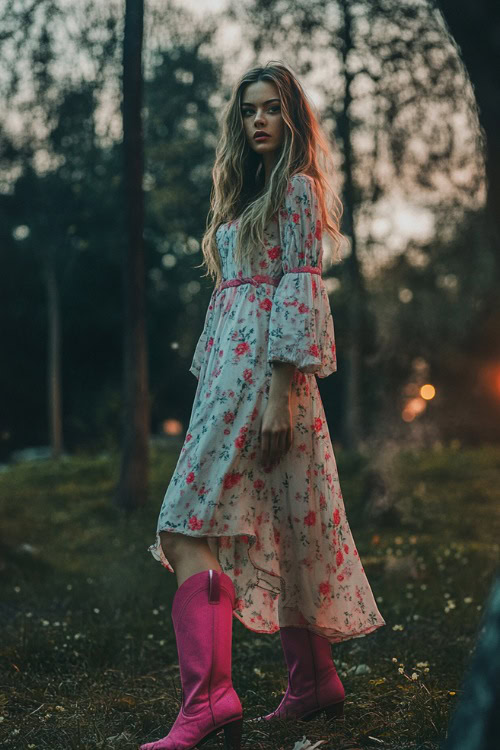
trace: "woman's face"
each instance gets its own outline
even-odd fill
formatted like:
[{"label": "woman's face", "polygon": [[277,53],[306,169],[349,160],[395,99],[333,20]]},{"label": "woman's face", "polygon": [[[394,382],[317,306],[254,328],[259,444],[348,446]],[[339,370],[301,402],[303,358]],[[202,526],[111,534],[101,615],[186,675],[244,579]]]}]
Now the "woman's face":
[{"label": "woman's face", "polygon": [[[241,111],[245,132],[249,145],[255,152],[263,154],[274,151],[281,145],[284,135],[284,121],[282,117],[280,98],[276,85],[269,81],[258,81],[249,85],[242,91],[241,104]],[[269,136],[258,140],[254,139],[256,131],[263,131]]]}]

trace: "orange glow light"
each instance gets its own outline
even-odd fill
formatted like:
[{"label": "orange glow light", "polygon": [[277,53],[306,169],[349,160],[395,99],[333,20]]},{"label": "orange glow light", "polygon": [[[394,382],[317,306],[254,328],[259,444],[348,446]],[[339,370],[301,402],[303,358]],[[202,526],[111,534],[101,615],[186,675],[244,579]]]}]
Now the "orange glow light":
[{"label": "orange glow light", "polygon": [[434,398],[436,393],[434,386],[430,384],[424,384],[420,389],[420,395],[422,398],[426,400],[430,400]]}]

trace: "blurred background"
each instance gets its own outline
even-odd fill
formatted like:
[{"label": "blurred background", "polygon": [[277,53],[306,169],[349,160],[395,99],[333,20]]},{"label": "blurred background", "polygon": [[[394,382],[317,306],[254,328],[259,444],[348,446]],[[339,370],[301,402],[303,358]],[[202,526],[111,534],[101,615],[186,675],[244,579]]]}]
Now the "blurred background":
[{"label": "blurred background", "polygon": [[[4,0],[0,9],[0,571],[4,685],[0,694],[0,737],[5,746],[35,748],[129,747],[160,735],[179,710],[178,667],[165,590],[173,595],[176,580],[148,555],[162,498],[183,443],[198,382],[189,370],[213,285],[200,266],[221,112],[235,82],[247,68],[280,60],[295,70],[333,143],[337,166],[337,191],[344,205],[342,258],[324,271],[335,326],[338,372],[319,383],[350,523],[387,627],[366,639],[339,644],[335,652],[352,703],[342,739],[397,749],[440,747],[480,625],[482,611],[499,558],[500,322],[500,86],[491,71],[498,70],[500,11],[487,2],[416,0],[169,0]],[[251,715],[267,711],[287,685],[276,635],[256,638],[235,621],[236,687]],[[276,728],[273,741],[253,734],[253,748],[292,748],[304,730]],[[312,741],[330,736],[320,720],[307,732]]]}]

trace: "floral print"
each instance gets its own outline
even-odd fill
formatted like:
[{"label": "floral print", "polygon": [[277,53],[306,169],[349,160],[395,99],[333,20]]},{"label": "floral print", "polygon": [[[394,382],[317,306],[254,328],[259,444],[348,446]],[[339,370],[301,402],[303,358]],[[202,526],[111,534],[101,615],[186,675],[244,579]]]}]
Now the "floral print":
[{"label": "floral print", "polygon": [[[174,572],[160,545],[160,530],[206,538],[223,571],[232,578],[236,595],[234,614],[250,631],[273,634],[283,626],[304,626],[334,643],[365,635],[384,625],[355,545],[345,511],[331,439],[315,375],[325,377],[337,370],[333,323],[327,292],[321,276],[321,223],[313,180],[303,173],[289,179],[283,207],[266,227],[264,246],[240,268],[233,259],[238,220],[221,225],[216,234],[224,281],[213,290],[190,370],[199,379],[186,436],[159,513],[155,543],[147,549],[170,572]],[[292,444],[289,450],[271,470],[263,467],[259,459],[260,425],[269,397],[273,360],[296,364],[291,386]]]}]

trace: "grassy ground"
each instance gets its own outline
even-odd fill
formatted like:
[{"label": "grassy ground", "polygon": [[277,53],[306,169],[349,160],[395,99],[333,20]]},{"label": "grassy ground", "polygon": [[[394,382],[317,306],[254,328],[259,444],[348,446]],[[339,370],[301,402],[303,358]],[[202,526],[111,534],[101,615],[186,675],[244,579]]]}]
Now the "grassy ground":
[{"label": "grassy ground", "polygon": [[[153,449],[149,503],[132,518],[122,517],[109,500],[118,469],[117,459],[77,458],[60,463],[48,462],[18,465],[0,475],[0,570],[2,635],[0,645],[0,745],[9,749],[91,750],[101,748],[131,748],[166,735],[181,706],[178,662],[170,609],[177,582],[145,549],[153,541],[158,511],[177,455]],[[369,636],[333,646],[333,655],[346,688],[345,721],[284,722],[256,729],[244,723],[244,748],[289,750],[318,742],[323,750],[339,750],[355,740],[358,747],[379,747],[394,750],[440,748],[460,690],[464,670],[470,659],[482,611],[498,563],[500,460],[496,446],[473,450],[445,449],[420,455],[401,454],[394,465],[393,483],[398,521],[390,527],[363,522],[364,474],[362,460],[336,451],[340,479],[351,527],[366,571],[387,625]],[[248,719],[276,708],[287,685],[287,676],[278,633],[269,636],[253,633],[233,618],[233,681]],[[222,738],[206,744],[207,749],[223,747]]]}]

